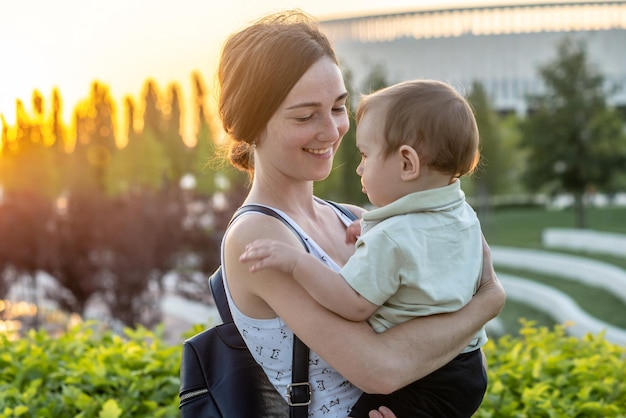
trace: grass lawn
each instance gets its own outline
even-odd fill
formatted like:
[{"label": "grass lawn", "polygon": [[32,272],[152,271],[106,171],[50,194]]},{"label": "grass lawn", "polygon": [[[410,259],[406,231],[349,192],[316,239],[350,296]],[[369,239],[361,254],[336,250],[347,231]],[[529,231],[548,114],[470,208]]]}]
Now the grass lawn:
[{"label": "grass lawn", "polygon": [[[551,227],[568,228],[575,228],[575,218],[572,210],[553,211],[533,208],[529,209],[520,209],[496,210],[488,216],[481,217],[481,222],[485,236],[490,245],[532,248],[542,249],[541,236],[543,229]],[[508,273],[550,285],[567,294],[592,316],[611,324],[626,329],[626,305],[607,291],[562,279],[524,271],[497,268],[497,271]],[[587,208],[587,229],[626,234],[626,208],[615,208],[607,209]],[[519,318],[525,318],[534,321],[539,325],[551,326],[555,322],[546,315],[520,303],[508,301],[500,317],[508,332],[516,333],[519,329]],[[626,269],[626,258],[577,252],[563,250],[564,253],[588,257]]]}]

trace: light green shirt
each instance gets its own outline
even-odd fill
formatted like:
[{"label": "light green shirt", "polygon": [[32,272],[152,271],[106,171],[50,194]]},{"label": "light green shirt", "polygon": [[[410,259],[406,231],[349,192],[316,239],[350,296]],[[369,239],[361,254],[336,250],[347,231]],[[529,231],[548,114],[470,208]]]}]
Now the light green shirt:
[{"label": "light green shirt", "polygon": [[[465,200],[465,196],[458,180],[448,186],[407,195],[386,206],[363,213],[362,236],[357,240],[355,253],[340,272],[351,287],[367,300],[381,307],[367,320],[376,332],[381,332],[395,325],[416,317],[455,311],[467,304],[479,287],[482,265],[482,238],[480,224],[475,212]],[[463,352],[471,351],[483,345],[487,340],[484,328]]]}]

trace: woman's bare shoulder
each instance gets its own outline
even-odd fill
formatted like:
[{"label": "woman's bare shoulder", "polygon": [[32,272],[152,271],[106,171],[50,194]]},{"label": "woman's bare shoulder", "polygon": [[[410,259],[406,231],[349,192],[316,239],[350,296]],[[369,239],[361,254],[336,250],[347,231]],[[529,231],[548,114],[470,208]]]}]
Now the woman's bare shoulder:
[{"label": "woman's bare shoulder", "polygon": [[261,213],[250,212],[237,218],[230,227],[225,239],[225,245],[227,249],[234,246],[242,250],[247,244],[257,239],[266,238],[274,239],[288,243],[293,243],[297,245],[301,245],[297,236],[290,230],[286,226],[281,220],[272,217]]}]

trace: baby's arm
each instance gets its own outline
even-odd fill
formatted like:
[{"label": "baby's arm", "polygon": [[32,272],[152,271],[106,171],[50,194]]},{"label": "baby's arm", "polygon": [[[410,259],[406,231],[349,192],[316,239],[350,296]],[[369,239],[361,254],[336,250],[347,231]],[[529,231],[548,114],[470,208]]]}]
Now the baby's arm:
[{"label": "baby's arm", "polygon": [[319,303],[328,309],[347,319],[355,321],[361,321],[366,319],[377,310],[378,306],[361,297],[338,273],[329,268],[319,260],[310,254],[294,247],[278,241],[267,239],[258,239],[247,245],[245,251],[240,257],[241,262],[253,262],[248,269],[253,272],[268,268],[274,268],[289,274]]}]

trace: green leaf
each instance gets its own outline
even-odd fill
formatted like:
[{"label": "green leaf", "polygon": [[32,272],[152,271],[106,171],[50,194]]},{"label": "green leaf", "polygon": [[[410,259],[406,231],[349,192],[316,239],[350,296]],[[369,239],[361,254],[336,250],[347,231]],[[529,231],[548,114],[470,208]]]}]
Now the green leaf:
[{"label": "green leaf", "polygon": [[13,411],[13,415],[17,417],[21,416],[25,414],[29,411],[28,407],[24,406],[17,406]]},{"label": "green leaf", "polygon": [[116,401],[112,399],[110,399],[104,403],[101,410],[99,414],[99,418],[118,418],[121,416],[122,412],[118,405]]}]

